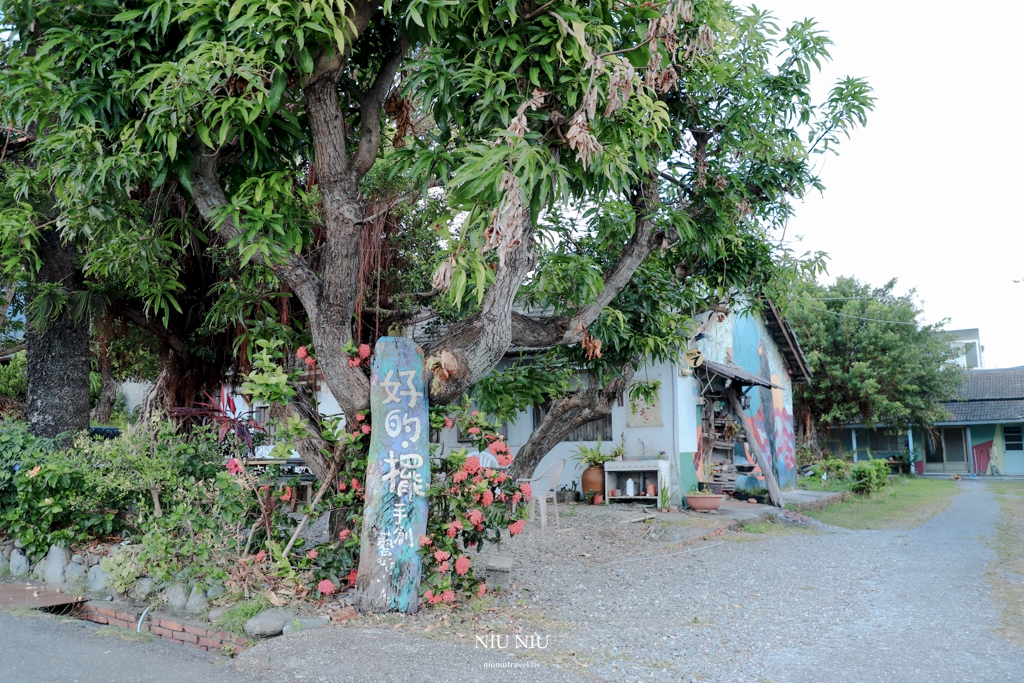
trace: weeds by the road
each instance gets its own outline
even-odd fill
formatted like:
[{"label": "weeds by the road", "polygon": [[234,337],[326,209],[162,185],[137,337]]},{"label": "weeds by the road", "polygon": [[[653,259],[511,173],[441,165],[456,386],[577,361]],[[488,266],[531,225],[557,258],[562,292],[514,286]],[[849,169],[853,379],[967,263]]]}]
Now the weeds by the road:
[{"label": "weeds by the road", "polygon": [[870,529],[913,528],[945,510],[957,492],[955,483],[947,480],[899,477],[890,486],[869,496],[855,496],[851,500],[819,510],[805,512],[810,516],[826,524],[853,529]]},{"label": "weeds by the road", "polygon": [[115,627],[105,626],[98,629],[94,635],[101,637],[111,637],[126,641],[148,643],[154,641],[154,636],[148,632],[139,632],[132,630]]},{"label": "weeds by the road", "polygon": [[989,487],[992,492],[997,494],[1002,513],[1002,520],[997,525],[996,534],[991,544],[999,559],[990,563],[985,576],[992,588],[994,601],[1001,611],[1001,634],[1017,645],[1024,645],[1024,522],[1024,483],[1003,481],[990,483]]}]

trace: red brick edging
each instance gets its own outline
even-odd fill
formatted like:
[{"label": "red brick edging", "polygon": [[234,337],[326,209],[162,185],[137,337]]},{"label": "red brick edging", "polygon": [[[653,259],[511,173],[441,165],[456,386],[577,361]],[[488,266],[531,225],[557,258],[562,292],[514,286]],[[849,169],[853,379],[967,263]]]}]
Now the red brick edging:
[{"label": "red brick edging", "polygon": [[[174,617],[151,612],[142,625],[142,630],[160,638],[210,652],[221,652],[225,646],[231,646],[236,654],[240,652],[248,645],[247,639],[226,631],[213,631],[197,624]],[[78,610],[75,616],[92,622],[136,631],[142,613],[124,606],[106,606],[102,603],[85,602]]]}]

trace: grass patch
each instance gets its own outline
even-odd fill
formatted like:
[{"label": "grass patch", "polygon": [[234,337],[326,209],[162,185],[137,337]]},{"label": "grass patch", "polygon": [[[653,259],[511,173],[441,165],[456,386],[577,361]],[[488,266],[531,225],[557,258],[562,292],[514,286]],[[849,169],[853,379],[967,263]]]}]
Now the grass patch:
[{"label": "grass patch", "polygon": [[269,607],[271,602],[265,595],[258,595],[250,599],[239,603],[228,609],[214,625],[219,628],[242,635],[244,626],[247,621]]},{"label": "grass patch", "polygon": [[993,598],[1001,613],[1001,627],[998,632],[1018,646],[1024,645],[1024,522],[1024,482],[990,482],[989,489],[998,496],[1003,519],[996,525],[996,533],[991,545],[998,559],[990,564],[986,572],[986,578],[992,588]]},{"label": "grass patch", "polygon": [[841,479],[831,478],[823,482],[818,477],[810,477],[806,478],[801,478],[798,483],[798,488],[805,490],[824,492],[842,492],[851,490],[852,481],[848,479]]},{"label": "grass patch", "polygon": [[957,492],[955,483],[948,480],[900,477],[887,487],[869,496],[855,496],[850,501],[830,506],[822,510],[806,511],[807,515],[827,524],[852,529],[871,529],[914,528],[946,509]]},{"label": "grass patch", "polygon": [[148,632],[138,632],[134,630],[124,629],[116,627],[104,626],[96,631],[94,635],[98,637],[111,637],[130,642],[135,642],[148,643],[154,641],[154,636]]}]

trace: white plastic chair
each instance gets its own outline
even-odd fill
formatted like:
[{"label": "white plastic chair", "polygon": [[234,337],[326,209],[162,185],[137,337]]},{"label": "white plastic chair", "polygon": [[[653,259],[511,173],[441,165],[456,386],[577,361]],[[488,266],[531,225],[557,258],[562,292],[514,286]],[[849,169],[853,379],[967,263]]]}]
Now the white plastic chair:
[{"label": "white plastic chair", "polygon": [[532,518],[530,514],[532,506],[535,500],[540,511],[541,528],[546,530],[547,503],[550,498],[555,514],[556,526],[561,526],[557,506],[557,498],[555,488],[559,481],[566,462],[564,458],[552,464],[540,474],[535,473],[531,479],[516,479],[517,483],[529,483],[532,491],[532,495],[527,508],[528,515]]}]

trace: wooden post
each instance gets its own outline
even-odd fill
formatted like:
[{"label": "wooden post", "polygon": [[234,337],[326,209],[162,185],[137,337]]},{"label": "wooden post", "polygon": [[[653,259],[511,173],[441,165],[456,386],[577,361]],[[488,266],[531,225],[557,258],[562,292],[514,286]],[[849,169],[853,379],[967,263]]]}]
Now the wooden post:
[{"label": "wooden post", "polygon": [[419,536],[426,533],[427,511],[427,492],[430,482],[429,459],[429,425],[423,351],[405,337],[382,337],[377,342],[371,368],[371,404],[372,428],[365,486],[365,498],[360,560],[356,584],[358,609],[365,613],[396,611],[416,613],[422,568],[419,553]]},{"label": "wooden post", "polygon": [[743,427],[748,445],[754,456],[758,466],[762,471],[772,504],[780,508],[784,507],[780,490],[769,462],[758,446],[754,432],[740,402],[735,389],[731,388],[727,390],[732,408]]}]

